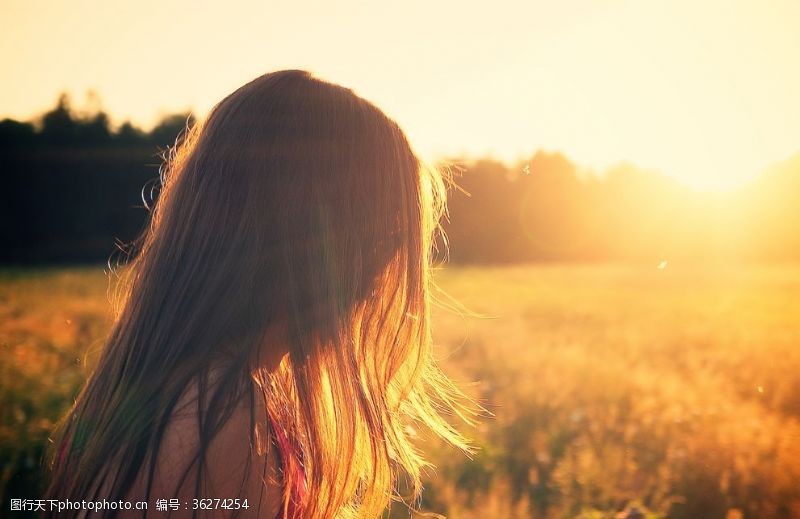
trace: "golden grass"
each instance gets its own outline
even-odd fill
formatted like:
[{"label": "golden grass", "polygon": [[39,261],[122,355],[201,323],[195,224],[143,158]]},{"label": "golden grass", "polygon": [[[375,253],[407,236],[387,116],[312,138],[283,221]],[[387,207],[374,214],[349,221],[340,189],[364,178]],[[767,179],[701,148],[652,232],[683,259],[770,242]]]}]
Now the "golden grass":
[{"label": "golden grass", "polygon": [[668,265],[664,268],[620,265],[553,265],[529,267],[448,269],[438,275],[439,284],[471,310],[488,317],[460,317],[446,310],[436,313],[436,335],[448,355],[446,365],[463,380],[477,381],[474,392],[496,416],[486,421],[478,435],[486,450],[471,463],[442,454],[439,470],[447,476],[431,480],[433,507],[454,517],[510,517],[522,514],[543,517],[608,516],[632,503],[658,517],[720,517],[741,512],[747,517],[800,517],[800,269],[796,266],[737,267]]},{"label": "golden grass", "polygon": [[[622,508],[634,506],[653,517],[800,517],[800,266],[701,267],[669,264],[664,268],[618,265],[551,265],[492,268],[448,268],[436,274],[442,288],[481,317],[461,315],[439,308],[435,310],[435,335],[444,367],[495,414],[469,433],[483,449],[471,461],[431,441],[421,446],[431,454],[438,468],[427,479],[422,508],[457,517],[613,517]],[[69,403],[84,377],[111,321],[108,282],[101,267],[0,271],[0,499],[5,510],[8,497],[38,498],[41,454],[50,428]]]}]

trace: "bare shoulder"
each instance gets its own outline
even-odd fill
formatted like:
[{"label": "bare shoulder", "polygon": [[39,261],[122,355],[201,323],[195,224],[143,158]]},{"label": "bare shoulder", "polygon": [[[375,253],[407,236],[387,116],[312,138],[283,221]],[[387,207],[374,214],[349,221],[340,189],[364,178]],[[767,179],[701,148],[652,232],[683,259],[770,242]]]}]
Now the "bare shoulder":
[{"label": "bare shoulder", "polygon": [[[201,461],[198,457],[201,442],[197,398],[197,383],[187,386],[165,429],[155,466],[150,497],[151,507],[159,499],[178,499],[181,508],[171,517],[191,517],[196,510],[198,517],[229,517],[232,510],[216,506],[224,501],[239,499],[239,504],[248,506],[239,510],[240,517],[276,517],[280,507],[282,493],[276,454],[270,445],[266,406],[261,397],[239,402],[232,410],[232,414],[208,444],[202,471],[197,472]],[[144,469],[132,490],[130,500],[145,494],[147,470]],[[195,503],[199,506],[208,504],[212,507],[195,510]],[[198,472],[202,489],[197,491]],[[195,499],[213,500],[196,503]]]}]

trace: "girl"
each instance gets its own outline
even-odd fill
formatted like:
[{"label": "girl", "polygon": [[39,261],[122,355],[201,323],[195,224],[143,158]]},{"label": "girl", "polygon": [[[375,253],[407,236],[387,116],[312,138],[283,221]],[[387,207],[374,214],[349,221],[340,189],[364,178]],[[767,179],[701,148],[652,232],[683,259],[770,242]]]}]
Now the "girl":
[{"label": "girl", "polygon": [[[376,517],[396,498],[401,476],[418,497],[424,455],[411,444],[412,425],[422,424],[457,447],[469,449],[466,441],[441,415],[454,412],[470,423],[474,406],[435,365],[431,352],[430,301],[432,243],[445,206],[444,176],[417,159],[401,129],[380,110],[351,91],[295,69],[263,75],[240,88],[216,105],[204,123],[194,126],[163,169],[161,194],[125,282],[121,309],[96,368],[61,425],[54,450],[48,499],[102,502],[107,516],[143,516],[136,501],[147,501],[151,517],[158,506],[180,516],[311,517]],[[92,512],[70,509],[68,515],[81,516]]]}]

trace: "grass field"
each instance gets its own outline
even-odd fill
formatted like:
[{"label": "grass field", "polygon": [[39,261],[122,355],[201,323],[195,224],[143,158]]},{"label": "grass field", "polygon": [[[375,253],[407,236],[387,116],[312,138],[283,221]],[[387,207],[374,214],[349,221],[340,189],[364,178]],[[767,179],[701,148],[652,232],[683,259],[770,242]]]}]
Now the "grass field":
[{"label": "grass field", "polygon": [[[464,429],[482,448],[471,460],[431,442],[424,446],[438,466],[427,479],[423,507],[455,518],[566,517],[614,517],[621,509],[636,507],[651,517],[748,518],[800,517],[800,266],[702,267],[669,264],[666,268],[616,265],[560,265],[445,269],[437,274],[438,285],[474,313],[470,315],[437,308],[434,322],[439,354],[446,369],[494,414],[475,429]],[[5,512],[10,497],[38,497],[42,448],[52,425],[76,392],[110,323],[107,278],[100,268],[0,271],[0,491]]]}]

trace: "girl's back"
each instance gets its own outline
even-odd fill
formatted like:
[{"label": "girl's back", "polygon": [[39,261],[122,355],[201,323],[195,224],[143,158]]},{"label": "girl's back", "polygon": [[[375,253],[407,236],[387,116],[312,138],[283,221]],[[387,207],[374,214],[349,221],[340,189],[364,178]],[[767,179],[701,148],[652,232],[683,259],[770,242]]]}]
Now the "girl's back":
[{"label": "girl's back", "polygon": [[[262,399],[257,392],[253,397],[255,423],[251,425],[251,409],[247,402],[241,401],[207,446],[202,480],[203,490],[197,491],[197,454],[200,450],[200,410],[198,406],[198,383],[187,386],[164,431],[155,466],[150,475],[151,466],[145,464],[124,500],[131,503],[146,500],[150,480],[148,509],[153,510],[158,500],[165,500],[172,517],[229,517],[235,508],[239,517],[280,518],[283,497],[281,456],[273,425]],[[121,512],[120,517],[141,517],[141,511]],[[252,445],[252,438],[256,438],[256,446]]]}]

